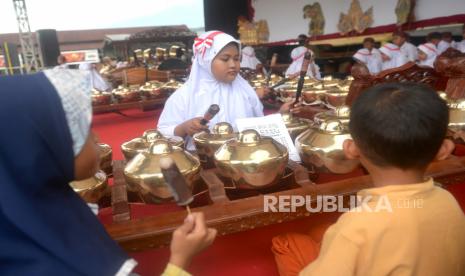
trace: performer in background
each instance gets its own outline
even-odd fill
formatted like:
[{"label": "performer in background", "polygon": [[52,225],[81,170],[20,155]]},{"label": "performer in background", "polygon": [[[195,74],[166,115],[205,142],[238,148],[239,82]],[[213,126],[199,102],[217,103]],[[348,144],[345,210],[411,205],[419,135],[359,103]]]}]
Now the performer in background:
[{"label": "performer in background", "polygon": [[[240,66],[242,68],[247,68],[255,70],[260,73],[262,73],[262,72],[263,68],[262,64],[258,58],[256,57],[254,48],[250,46],[247,46],[242,49],[242,56]],[[263,72],[263,73],[267,73],[265,72]]]},{"label": "performer in background", "polygon": [[176,51],[176,56],[175,58],[171,58],[171,57],[161,62],[157,69],[162,71],[171,70],[185,70],[188,68],[188,64],[181,59],[183,55],[183,51],[181,48],[177,48]]},{"label": "performer in background", "polygon": [[357,61],[366,65],[369,71],[372,75],[376,75],[381,71],[382,63],[381,55],[378,49],[375,48],[375,40],[370,37],[366,37],[363,42],[363,48],[359,50],[354,54],[353,58]]},{"label": "performer in background", "polygon": [[108,91],[112,89],[111,85],[105,79],[97,70],[95,64],[91,63],[83,63],[79,65],[79,69],[81,70],[88,71],[90,74],[92,88],[93,88],[99,91]]},{"label": "performer in background", "polygon": [[433,32],[428,34],[426,38],[427,42],[419,46],[418,47],[418,60],[419,60],[418,64],[422,66],[427,66],[433,68],[434,68],[434,63],[436,59],[439,54],[437,46],[441,40],[441,34],[438,32]]},{"label": "performer in background", "polygon": [[319,66],[314,62],[314,52],[304,46],[299,46],[291,51],[291,56],[292,62],[286,71],[285,74],[287,77],[292,78],[299,76],[302,66],[304,59],[305,53],[310,52],[311,54],[311,60],[308,67],[307,72],[307,76],[320,80],[321,79],[321,75]]},{"label": "performer in background", "polygon": [[442,34],[438,32],[432,32],[428,34],[426,38],[427,43],[430,43],[434,45],[437,50],[437,48],[441,40]]},{"label": "performer in background", "polygon": [[404,64],[408,62],[407,57],[403,54],[398,46],[392,43],[386,43],[386,44],[382,46],[379,50],[381,53],[382,59],[383,61],[382,66],[382,70],[386,70],[403,66]]},{"label": "performer in background", "polygon": [[430,43],[426,43],[419,46],[418,47],[418,56],[419,62],[418,60],[418,65],[434,68],[434,63],[438,55],[437,50],[434,44]]},{"label": "performer in background", "polygon": [[453,41],[452,34],[451,32],[443,32],[441,35],[441,39],[437,46],[438,54],[439,55],[446,51],[449,48],[457,48],[456,43],[457,42]]},{"label": "performer in background", "polygon": [[410,61],[415,62],[418,58],[418,52],[417,47],[407,41],[409,37],[407,33],[400,31],[393,33],[392,43],[396,45],[400,48],[400,50],[406,57],[408,61]]},{"label": "performer in background", "polygon": [[465,53],[465,26],[464,24],[462,31],[463,40],[462,41],[457,43],[456,45],[456,49],[462,52],[463,53]]}]

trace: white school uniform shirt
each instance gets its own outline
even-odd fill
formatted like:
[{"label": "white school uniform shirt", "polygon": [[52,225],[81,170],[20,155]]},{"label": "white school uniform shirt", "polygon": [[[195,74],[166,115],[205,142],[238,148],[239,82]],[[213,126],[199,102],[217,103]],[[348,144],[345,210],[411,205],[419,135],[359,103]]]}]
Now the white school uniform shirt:
[{"label": "white school uniform shirt", "polygon": [[[240,50],[240,42],[236,40],[231,36],[219,31],[211,31],[203,34],[195,40],[193,48],[194,54],[192,69],[189,77],[186,83],[169,97],[160,116],[158,123],[158,129],[162,134],[167,136],[174,135],[174,129],[180,124],[190,119],[197,117],[203,117],[205,113],[212,104],[217,104],[220,108],[219,112],[209,123],[210,130],[216,123],[223,122],[227,122],[231,124],[236,132],[235,120],[240,118],[257,117],[263,116],[263,106],[256,93],[246,80],[244,80],[239,74],[234,81],[230,83],[223,83],[216,80],[211,71],[211,65],[214,58],[222,49],[225,46],[231,42],[237,43]],[[186,148],[193,151],[195,148],[191,137],[186,137]]]},{"label": "white school uniform shirt", "polygon": [[382,70],[386,70],[403,66],[405,64],[408,62],[407,57],[403,54],[398,46],[392,43],[387,43],[378,50],[390,58],[389,60],[385,61],[383,61],[382,66]]},{"label": "white school uniform shirt", "polygon": [[99,91],[107,91],[111,89],[111,85],[101,76],[93,66],[92,63],[83,63],[79,65],[79,70],[87,71],[90,72],[91,83],[93,88]]},{"label": "white school uniform shirt", "polygon": [[[241,62],[240,67],[243,68],[247,68],[255,70],[258,64],[261,64],[260,60],[257,58],[255,54],[255,50],[251,47],[247,46],[242,49]],[[262,73],[266,75],[267,72],[263,66],[261,74]]]},{"label": "white school uniform shirt", "polygon": [[460,42],[458,42],[455,44],[455,48],[463,53],[465,53],[465,39]]},{"label": "white school uniform shirt", "polygon": [[[314,54],[310,49],[309,49],[303,46],[299,46],[291,51],[291,54],[292,62],[288,68],[285,73],[286,76],[292,75],[300,72],[302,68],[302,66],[306,52],[310,52],[313,58]],[[312,61],[307,69],[307,71],[306,75],[319,80],[321,79],[321,75],[319,66],[315,63]],[[312,72],[315,71],[315,74]]]},{"label": "white school uniform shirt", "polygon": [[374,48],[370,51],[365,48],[363,48],[359,50],[354,54],[353,58],[365,64],[372,75],[376,75],[377,74],[381,71],[382,63],[381,55],[378,49]]},{"label": "white school uniform shirt", "polygon": [[262,63],[256,58],[254,49],[252,47],[248,46],[247,46],[242,49],[242,57],[240,67],[243,68],[249,68],[255,70],[257,65]]},{"label": "white school uniform shirt", "polygon": [[434,68],[434,63],[438,55],[438,53],[437,49],[435,45],[431,43],[426,43],[419,46],[418,47],[419,50],[423,52],[427,55],[427,59],[422,61],[419,61],[418,64],[422,66],[427,66],[433,68]]},{"label": "white school uniform shirt", "polygon": [[408,61],[416,62],[416,61],[418,58],[418,51],[417,47],[412,44],[408,42],[404,42],[400,48],[401,52],[406,56]]},{"label": "white school uniform shirt", "polygon": [[443,40],[441,40],[438,45],[437,48],[437,54],[439,55],[446,51],[448,48],[453,47],[453,44]]}]

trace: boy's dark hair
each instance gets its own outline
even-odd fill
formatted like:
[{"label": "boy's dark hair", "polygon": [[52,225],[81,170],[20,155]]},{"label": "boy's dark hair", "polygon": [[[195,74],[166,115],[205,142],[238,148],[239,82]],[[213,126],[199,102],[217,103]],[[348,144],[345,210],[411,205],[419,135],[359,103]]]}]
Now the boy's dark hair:
[{"label": "boy's dark hair", "polygon": [[442,36],[441,33],[437,32],[432,32],[428,34],[426,38],[427,41],[429,42],[434,39],[439,40],[441,40]]},{"label": "boy's dark hair", "polygon": [[395,37],[393,36],[398,36],[407,40],[408,38],[408,34],[402,31],[396,31],[394,32],[393,32],[392,36]]},{"label": "boy's dark hair", "polygon": [[371,37],[366,37],[365,39],[364,37],[363,43],[368,42],[370,42],[374,44],[375,42],[375,40]]},{"label": "boy's dark hair", "polygon": [[446,104],[434,90],[425,85],[414,83],[389,83],[375,86],[366,90],[354,103],[351,110],[349,127],[352,137],[362,153],[376,166],[395,167],[403,169],[422,168],[428,165],[435,157],[445,137],[448,125],[449,117],[448,108]]},{"label": "boy's dark hair", "polygon": [[308,38],[305,34],[300,34],[297,39],[298,41],[299,46],[305,46],[306,42]]},{"label": "boy's dark hair", "polygon": [[444,39],[448,39],[452,38],[452,33],[450,32],[442,32],[441,36],[443,40]]}]

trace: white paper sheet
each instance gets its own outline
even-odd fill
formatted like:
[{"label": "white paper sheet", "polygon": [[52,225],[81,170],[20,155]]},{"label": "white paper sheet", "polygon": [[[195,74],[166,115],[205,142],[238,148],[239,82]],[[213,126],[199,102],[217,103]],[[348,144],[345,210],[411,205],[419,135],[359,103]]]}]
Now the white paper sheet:
[{"label": "white paper sheet", "polygon": [[257,131],[262,136],[267,136],[271,137],[283,145],[288,149],[290,159],[297,162],[301,161],[297,150],[293,143],[291,138],[287,130],[284,122],[280,114],[273,114],[268,116],[260,117],[246,118],[240,119],[236,119],[236,124],[239,131],[242,131],[248,129],[253,129]]}]

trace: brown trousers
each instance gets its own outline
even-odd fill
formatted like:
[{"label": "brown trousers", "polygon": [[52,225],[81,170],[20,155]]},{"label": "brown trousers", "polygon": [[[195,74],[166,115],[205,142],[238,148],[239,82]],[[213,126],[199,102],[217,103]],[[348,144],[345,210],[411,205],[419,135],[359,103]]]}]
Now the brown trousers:
[{"label": "brown trousers", "polygon": [[274,237],[272,241],[272,251],[275,257],[275,258],[279,273],[282,276],[293,276],[297,275],[309,264],[318,257],[322,240],[324,233],[331,224],[326,224],[313,228],[308,234],[296,233],[288,233]]}]

